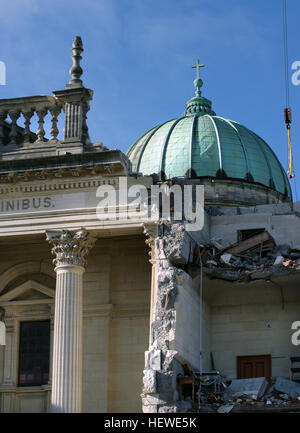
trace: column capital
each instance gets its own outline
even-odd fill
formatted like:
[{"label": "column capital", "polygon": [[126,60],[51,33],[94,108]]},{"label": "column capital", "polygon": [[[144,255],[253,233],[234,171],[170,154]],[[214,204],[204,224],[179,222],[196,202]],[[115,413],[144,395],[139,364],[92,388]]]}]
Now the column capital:
[{"label": "column capital", "polygon": [[53,245],[52,254],[56,256],[53,262],[56,266],[80,266],[85,267],[87,263],[87,256],[90,249],[95,245],[96,238],[92,237],[86,229],[82,228],[76,231],[63,230],[51,231],[53,230],[46,231],[47,241]]}]

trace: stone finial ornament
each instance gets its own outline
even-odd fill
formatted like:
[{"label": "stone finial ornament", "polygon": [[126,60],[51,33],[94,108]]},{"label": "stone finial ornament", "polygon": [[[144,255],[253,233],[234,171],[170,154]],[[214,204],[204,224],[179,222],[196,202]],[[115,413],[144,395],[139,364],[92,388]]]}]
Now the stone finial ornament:
[{"label": "stone finial ornament", "polygon": [[66,87],[69,88],[83,87],[83,84],[81,79],[80,78],[83,72],[83,71],[80,65],[80,62],[82,58],[81,53],[84,51],[81,37],[80,36],[76,36],[73,42],[72,47],[73,57],[72,55],[73,64],[70,70],[71,79],[67,85]]}]

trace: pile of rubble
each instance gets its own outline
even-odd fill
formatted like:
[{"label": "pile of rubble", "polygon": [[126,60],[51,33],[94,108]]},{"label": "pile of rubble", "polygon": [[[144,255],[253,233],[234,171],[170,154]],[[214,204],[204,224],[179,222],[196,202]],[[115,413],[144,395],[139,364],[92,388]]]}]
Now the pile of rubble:
[{"label": "pile of rubble", "polygon": [[296,272],[300,270],[300,248],[292,248],[288,245],[276,245],[274,240],[268,232],[264,231],[232,245],[224,247],[221,239],[215,238],[201,250],[201,257],[204,268],[204,272],[212,277],[219,278],[231,281],[244,280],[252,280],[266,278],[274,273],[277,274]]},{"label": "pile of rubble", "polygon": [[213,393],[207,395],[201,394],[201,402],[202,410],[208,409],[212,412],[225,413],[241,411],[248,409],[252,411],[266,408],[279,411],[283,409],[288,410],[292,408],[300,411],[300,384],[289,380],[282,377],[278,377],[273,385],[269,385],[265,378],[260,378],[233,380],[231,384],[223,392]]}]

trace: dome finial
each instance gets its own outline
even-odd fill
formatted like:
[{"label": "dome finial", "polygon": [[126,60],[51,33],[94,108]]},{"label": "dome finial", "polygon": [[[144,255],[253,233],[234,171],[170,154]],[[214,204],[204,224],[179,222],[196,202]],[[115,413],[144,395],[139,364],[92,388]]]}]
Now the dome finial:
[{"label": "dome finial", "polygon": [[196,68],[197,72],[197,76],[195,80],[194,81],[194,87],[197,89],[195,93],[197,97],[199,97],[201,96],[201,92],[200,89],[203,85],[203,82],[201,78],[200,77],[200,68],[205,66],[204,64],[200,64],[199,59],[197,59],[196,64],[192,66],[192,68]]},{"label": "dome finial", "polygon": [[196,68],[197,74],[196,78],[194,81],[194,86],[196,89],[195,96],[189,100],[186,104],[186,109],[184,113],[184,116],[204,115],[208,114],[209,115],[215,115],[215,113],[212,109],[212,105],[211,101],[201,96],[201,89],[203,82],[200,76],[200,68],[206,66],[200,63],[199,59],[197,59],[196,64],[191,67]]}]

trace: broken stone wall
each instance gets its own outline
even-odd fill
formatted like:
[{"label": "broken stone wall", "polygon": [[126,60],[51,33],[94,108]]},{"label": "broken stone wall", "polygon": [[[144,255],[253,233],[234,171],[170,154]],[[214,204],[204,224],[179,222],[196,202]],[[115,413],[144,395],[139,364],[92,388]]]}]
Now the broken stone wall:
[{"label": "broken stone wall", "polygon": [[[199,358],[196,353],[199,348],[199,339],[195,336],[199,335],[199,296],[192,284],[192,277],[188,275],[186,268],[195,249],[196,244],[187,233],[181,224],[164,223],[157,226],[157,231],[151,234],[145,230],[148,237],[152,237],[152,241],[148,241],[152,248],[151,261],[156,268],[155,276],[156,280],[152,290],[156,290],[155,303],[153,310],[150,337],[150,346],[145,355],[145,365],[143,381],[142,403],[144,412],[187,412],[191,406],[190,402],[179,401],[177,385],[177,376],[184,373],[183,365],[189,363],[186,357],[196,365]],[[187,316],[184,307],[191,313],[184,330],[178,328],[177,320],[182,325]],[[184,350],[190,345],[190,352],[185,355]],[[177,330],[178,332],[178,344],[177,341]]]},{"label": "broken stone wall", "polygon": [[[149,349],[146,353],[142,399],[144,412],[185,412],[189,410],[188,403],[178,400],[178,394],[176,376],[184,372],[183,366],[186,362],[192,368],[198,367],[199,356],[196,352],[199,347],[199,314],[195,281],[195,276],[188,272],[187,264],[191,262],[191,254],[197,242],[205,244],[206,239],[219,237],[224,247],[237,241],[237,230],[260,228],[266,229],[274,238],[277,244],[290,242],[293,247],[300,245],[300,204],[286,204],[230,208],[208,208],[204,230],[200,234],[186,232],[181,224],[164,223],[157,226],[156,232],[152,234],[152,263],[155,263],[155,280],[152,289],[155,293],[152,309],[151,337]],[[288,375],[288,357],[298,352],[291,344],[291,325],[293,321],[299,320],[300,300],[297,294],[299,290],[299,283],[295,280],[293,290],[283,294],[276,281],[262,281],[251,284],[235,284],[204,277],[203,282],[204,297],[203,322],[203,348],[204,360],[203,369],[210,370],[209,353],[213,352],[215,368],[226,374],[230,379],[236,377],[236,356],[248,355],[271,354],[273,374]]]}]

